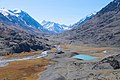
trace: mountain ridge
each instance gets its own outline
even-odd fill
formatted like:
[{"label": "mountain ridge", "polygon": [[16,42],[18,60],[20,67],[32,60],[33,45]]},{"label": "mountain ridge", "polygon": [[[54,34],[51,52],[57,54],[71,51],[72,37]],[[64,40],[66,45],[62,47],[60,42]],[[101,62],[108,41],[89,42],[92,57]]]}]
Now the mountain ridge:
[{"label": "mountain ridge", "polygon": [[77,26],[81,25],[89,20],[93,17],[95,17],[93,16],[97,13],[94,13],[96,12],[92,13],[81,19],[76,23],[72,25],[74,28],[79,27]]},{"label": "mountain ridge", "polygon": [[76,26],[81,25],[92,18],[96,13],[92,13],[90,14],[85,17],[81,19],[76,23],[72,25],[66,26],[68,25],[60,24],[55,22],[42,20],[40,23],[41,25],[49,31],[55,33],[61,33],[72,29],[78,27]]}]

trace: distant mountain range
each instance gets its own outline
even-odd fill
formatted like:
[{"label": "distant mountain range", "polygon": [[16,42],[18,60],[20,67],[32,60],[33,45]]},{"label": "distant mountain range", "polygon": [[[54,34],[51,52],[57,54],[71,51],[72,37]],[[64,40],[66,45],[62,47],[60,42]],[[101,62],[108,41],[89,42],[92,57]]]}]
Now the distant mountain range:
[{"label": "distant mountain range", "polygon": [[43,27],[49,31],[53,32],[54,33],[61,33],[67,30],[73,29],[69,26],[63,25],[53,22],[49,21],[47,21],[44,20],[39,23],[43,26],[45,26]]},{"label": "distant mountain range", "polygon": [[10,10],[2,8],[1,10],[0,8],[0,22],[6,23],[10,25],[14,25],[18,27],[18,28],[22,28],[24,30],[34,33],[44,32],[47,33],[45,32],[50,33],[61,33],[67,30],[70,30],[78,25],[79,25],[85,22],[90,19],[93,15],[93,14],[86,17],[82,19],[78,22],[71,26],[67,26],[63,24],[62,26],[61,24],[49,21],[44,21],[46,20],[41,21],[40,23],[38,22],[27,13],[24,11],[18,9]]},{"label": "distant mountain range", "polygon": [[68,29],[69,27],[65,25],[60,25],[60,24],[48,21],[42,21],[41,24],[38,22],[27,13],[24,11],[17,9],[13,10],[3,9],[5,8],[1,9],[0,10],[0,22],[6,23],[10,25],[14,25],[19,28],[23,28],[22,29],[33,33],[38,32],[42,32],[55,33],[59,33],[65,31],[66,30],[70,30]]},{"label": "distant mountain range", "polygon": [[46,21],[44,20],[39,23],[46,29],[51,32],[56,33],[61,33],[65,31],[70,30],[77,27],[78,26],[84,23],[92,18],[95,14],[96,13],[91,13],[93,14],[88,15],[84,18],[83,18],[79,21],[76,23],[72,25],[70,25],[68,26],[63,24],[62,26],[61,24],[49,21]]}]

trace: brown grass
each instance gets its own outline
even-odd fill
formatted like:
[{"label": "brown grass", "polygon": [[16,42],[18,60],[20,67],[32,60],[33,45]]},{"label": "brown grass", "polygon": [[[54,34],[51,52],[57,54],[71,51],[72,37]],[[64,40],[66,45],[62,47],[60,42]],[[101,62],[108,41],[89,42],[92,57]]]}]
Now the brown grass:
[{"label": "brown grass", "polygon": [[50,62],[51,61],[40,59],[36,59],[34,60],[29,60],[23,61],[13,62],[11,63],[7,66],[3,68],[0,68],[0,80],[37,80],[38,79],[38,75],[39,73],[44,71],[46,68],[46,67]]},{"label": "brown grass", "polygon": [[51,48],[52,53],[53,52],[56,52],[58,50],[55,48]]},{"label": "brown grass", "polygon": [[113,50],[116,48],[106,47],[93,47],[82,45],[78,46],[78,45],[64,44],[59,45],[62,47],[63,51],[77,52],[81,53],[82,55],[82,53],[85,54],[86,54],[94,56],[100,57],[107,56],[102,52],[105,50]]},{"label": "brown grass", "polygon": [[4,56],[4,59],[8,59],[19,58],[23,58],[29,56],[33,56],[41,53],[43,51],[36,51],[34,52],[24,52],[16,54],[15,54]]},{"label": "brown grass", "polygon": [[62,44],[61,47],[64,49],[70,49],[80,51],[84,51],[97,50],[97,51],[110,50],[114,48],[106,47],[90,47],[82,45],[81,46],[73,45],[66,44]]},{"label": "brown grass", "polygon": [[89,55],[92,55],[90,56],[102,57],[106,56],[106,54],[102,53],[93,53]]}]

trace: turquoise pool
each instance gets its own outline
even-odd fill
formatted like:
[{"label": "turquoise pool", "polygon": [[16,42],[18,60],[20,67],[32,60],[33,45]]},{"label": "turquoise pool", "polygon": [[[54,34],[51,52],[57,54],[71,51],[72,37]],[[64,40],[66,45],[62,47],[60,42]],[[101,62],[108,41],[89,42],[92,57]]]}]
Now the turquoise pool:
[{"label": "turquoise pool", "polygon": [[93,60],[98,58],[94,56],[92,56],[82,54],[74,56],[72,58],[84,60]]}]

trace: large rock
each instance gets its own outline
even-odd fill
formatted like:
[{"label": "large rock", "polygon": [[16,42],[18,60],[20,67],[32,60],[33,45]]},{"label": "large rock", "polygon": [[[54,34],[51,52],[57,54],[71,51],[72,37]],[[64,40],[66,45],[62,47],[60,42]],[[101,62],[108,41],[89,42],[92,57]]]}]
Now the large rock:
[{"label": "large rock", "polygon": [[96,64],[93,68],[98,70],[99,69],[120,69],[120,54],[117,55],[108,57],[102,60]]}]

